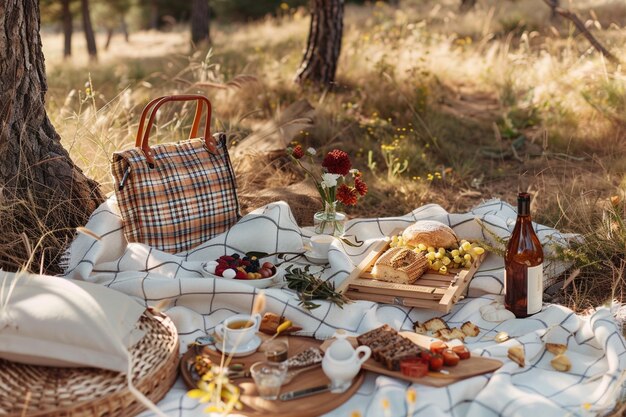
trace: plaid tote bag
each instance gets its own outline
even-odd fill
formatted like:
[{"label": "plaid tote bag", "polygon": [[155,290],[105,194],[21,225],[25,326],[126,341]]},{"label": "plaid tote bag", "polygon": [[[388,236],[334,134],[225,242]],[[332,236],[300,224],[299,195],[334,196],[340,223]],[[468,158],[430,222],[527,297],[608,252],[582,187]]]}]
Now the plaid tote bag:
[{"label": "plaid tote bag", "polygon": [[[140,242],[169,253],[177,253],[188,250],[209,239],[227,230],[240,218],[235,177],[226,146],[225,134],[210,135],[211,104],[206,97],[199,95],[175,95],[157,98],[149,103],[143,111],[134,148],[113,154],[112,169],[117,199],[122,218],[124,235],[129,242]],[[161,105],[173,101],[197,101],[197,107],[189,139],[178,143],[171,143],[149,146],[150,129]],[[205,105],[207,109],[203,137],[196,138]]]}]

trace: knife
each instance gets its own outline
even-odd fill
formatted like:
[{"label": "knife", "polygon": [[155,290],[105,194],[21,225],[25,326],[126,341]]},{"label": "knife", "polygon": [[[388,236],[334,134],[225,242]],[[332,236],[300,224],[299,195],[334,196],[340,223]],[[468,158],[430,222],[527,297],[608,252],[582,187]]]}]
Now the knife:
[{"label": "knife", "polygon": [[287,392],[280,395],[279,398],[280,400],[285,401],[296,399],[325,392],[330,390],[332,384],[328,384],[304,389]]}]

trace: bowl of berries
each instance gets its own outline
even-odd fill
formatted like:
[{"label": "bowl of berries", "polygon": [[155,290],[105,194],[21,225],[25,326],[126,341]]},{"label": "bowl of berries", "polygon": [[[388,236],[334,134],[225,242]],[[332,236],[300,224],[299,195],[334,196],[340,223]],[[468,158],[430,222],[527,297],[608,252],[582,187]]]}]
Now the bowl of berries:
[{"label": "bowl of berries", "polygon": [[234,252],[232,255],[223,255],[214,261],[210,261],[204,264],[204,268],[209,274],[218,278],[240,280],[240,281],[257,288],[266,288],[275,283],[275,279],[278,275],[276,266],[270,262],[261,262],[256,256],[242,256]]}]

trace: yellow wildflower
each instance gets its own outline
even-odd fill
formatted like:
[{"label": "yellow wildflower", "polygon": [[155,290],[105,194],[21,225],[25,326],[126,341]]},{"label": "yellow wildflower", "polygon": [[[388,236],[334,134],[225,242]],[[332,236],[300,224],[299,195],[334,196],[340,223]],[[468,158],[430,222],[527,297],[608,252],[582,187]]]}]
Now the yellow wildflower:
[{"label": "yellow wildflower", "polygon": [[410,404],[412,404],[416,402],[417,395],[414,389],[410,388],[409,388],[406,393],[407,401]]}]

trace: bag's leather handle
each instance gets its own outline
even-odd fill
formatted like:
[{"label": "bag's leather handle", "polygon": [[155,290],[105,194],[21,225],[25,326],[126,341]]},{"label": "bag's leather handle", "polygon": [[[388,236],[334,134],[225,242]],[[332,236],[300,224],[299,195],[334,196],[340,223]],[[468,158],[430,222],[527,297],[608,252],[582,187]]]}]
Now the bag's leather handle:
[{"label": "bag's leather handle", "polygon": [[[172,101],[197,101],[197,106],[190,134],[190,139],[197,136],[204,105],[205,103],[207,107],[204,136],[205,144],[209,152],[216,152],[217,146],[216,141],[210,134],[211,104],[207,97],[200,95],[191,94],[187,95],[176,95],[160,97],[152,100],[147,104],[142,113],[138,130],[135,146],[141,148],[149,164],[154,165],[154,157],[149,145],[149,139],[150,131],[158,110],[164,103]],[[144,132],[145,119],[148,118],[148,122]]]}]

